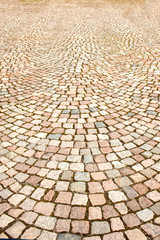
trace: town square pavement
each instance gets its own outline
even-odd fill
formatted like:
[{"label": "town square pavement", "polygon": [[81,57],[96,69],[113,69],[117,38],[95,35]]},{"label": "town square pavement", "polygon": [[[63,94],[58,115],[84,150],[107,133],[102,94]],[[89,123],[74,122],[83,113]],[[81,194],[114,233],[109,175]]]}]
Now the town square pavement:
[{"label": "town square pavement", "polygon": [[45,240],[160,240],[160,0],[32,0],[0,0],[0,238]]}]

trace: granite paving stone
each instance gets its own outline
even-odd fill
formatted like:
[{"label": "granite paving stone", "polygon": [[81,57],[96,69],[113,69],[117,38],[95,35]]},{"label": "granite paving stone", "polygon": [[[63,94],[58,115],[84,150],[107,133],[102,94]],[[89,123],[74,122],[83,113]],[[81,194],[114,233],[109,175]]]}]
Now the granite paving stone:
[{"label": "granite paving stone", "polygon": [[84,219],[85,217],[86,212],[86,208],[84,207],[72,207],[70,217],[72,219]]},{"label": "granite paving stone", "polygon": [[141,226],[141,227],[147,234],[153,238],[157,237],[158,235],[159,237],[160,230],[160,226],[150,223],[147,223]]},{"label": "granite paving stone", "polygon": [[152,211],[157,215],[159,216],[160,214],[160,202],[157,202],[157,203],[150,207],[151,211]]},{"label": "granite paving stone", "polygon": [[27,211],[29,212],[24,212],[23,215],[20,216],[20,220],[21,220],[28,224],[32,224],[36,219],[38,216],[38,214],[34,212],[29,211],[31,212]]},{"label": "granite paving stone", "polygon": [[88,234],[89,230],[89,222],[87,221],[72,221],[72,231],[73,233]]},{"label": "granite paving stone", "polygon": [[38,202],[34,207],[34,209],[33,210],[38,213],[48,216],[50,216],[53,211],[55,205],[54,203],[46,202]]},{"label": "granite paving stone", "polygon": [[0,206],[0,215],[1,215],[6,211],[9,209],[10,209],[10,205],[7,203],[1,203]]},{"label": "granite paving stone", "polygon": [[84,240],[100,240],[102,239],[98,236],[90,236],[92,237],[86,237],[82,239]]},{"label": "granite paving stone", "polygon": [[56,229],[55,227],[56,231],[57,232],[59,233],[60,232],[69,232],[70,230],[70,226],[71,220],[67,219],[58,219],[56,223]]},{"label": "granite paving stone", "polygon": [[57,238],[57,240],[81,240],[81,237],[75,234],[65,233],[61,234],[59,234]]},{"label": "granite paving stone", "polygon": [[115,202],[119,202],[127,200],[127,198],[123,192],[117,191],[112,191],[114,190],[110,191],[109,192],[109,197],[111,200],[111,201],[115,203]]},{"label": "granite paving stone", "polygon": [[88,199],[87,195],[85,194],[79,194],[75,193],[72,200],[71,204],[74,205],[87,205]]},{"label": "granite paving stone", "polygon": [[120,218],[116,217],[118,218],[111,218],[110,222],[111,220],[111,227],[113,231],[117,231],[122,230],[124,229],[124,225]]},{"label": "granite paving stone", "polygon": [[28,198],[26,198],[22,203],[20,206],[21,208],[27,211],[33,210],[33,208],[36,203],[36,201]]},{"label": "granite paving stone", "polygon": [[90,207],[89,210],[89,220],[103,219],[102,218],[102,211],[100,207]]},{"label": "granite paving stone", "polygon": [[138,240],[147,240],[147,238],[142,231],[136,228],[132,230],[129,230],[125,231],[125,233],[127,236],[129,240],[133,240],[132,239],[134,240],[136,238]]},{"label": "granite paving stone", "polygon": [[37,239],[38,240],[48,239],[49,240],[56,240],[57,238],[57,234],[55,233],[44,230],[43,230],[40,235]]},{"label": "granite paving stone", "polygon": [[106,235],[104,235],[103,240],[123,240],[127,239],[125,238],[123,233],[121,232],[112,232],[114,233],[110,233]]},{"label": "granite paving stone", "polygon": [[133,213],[129,213],[129,214],[124,215],[122,218],[125,223],[127,226],[127,227],[132,228],[136,226],[140,225],[140,221],[138,217]]},{"label": "granite paving stone", "polygon": [[144,221],[145,222],[151,220],[153,218],[154,214],[152,211],[146,208],[147,209],[143,209],[143,210],[136,213],[140,220]]},{"label": "granite paving stone", "polygon": [[9,223],[13,222],[15,220],[13,218],[5,214],[3,214],[0,218],[0,227],[2,228],[6,227]]},{"label": "granite paving stone", "polygon": [[25,231],[22,236],[22,239],[35,239],[40,235],[41,231],[40,229],[33,227],[31,227]]},{"label": "granite paving stone", "polygon": [[104,221],[94,221],[93,223],[92,221],[91,232],[93,234],[98,234],[96,235],[104,234],[110,232],[110,228],[108,223]]},{"label": "granite paving stone", "polygon": [[25,225],[21,222],[19,221],[17,222],[9,228],[6,230],[6,234],[7,233],[13,238],[18,238],[22,232],[25,228]]},{"label": "granite paving stone", "polygon": [[56,222],[56,218],[55,217],[43,216],[40,215],[37,219],[35,223],[35,227],[36,226],[42,229],[49,230],[53,230]]}]

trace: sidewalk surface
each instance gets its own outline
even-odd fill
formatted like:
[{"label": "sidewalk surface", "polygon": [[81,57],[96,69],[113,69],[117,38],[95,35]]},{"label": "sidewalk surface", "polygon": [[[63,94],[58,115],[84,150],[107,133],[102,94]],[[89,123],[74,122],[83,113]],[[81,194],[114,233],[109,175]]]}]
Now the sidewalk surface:
[{"label": "sidewalk surface", "polygon": [[107,0],[80,1],[64,0],[60,1],[0,0],[0,150],[0,238],[9,238],[49,240],[160,240],[160,1],[156,0]]}]

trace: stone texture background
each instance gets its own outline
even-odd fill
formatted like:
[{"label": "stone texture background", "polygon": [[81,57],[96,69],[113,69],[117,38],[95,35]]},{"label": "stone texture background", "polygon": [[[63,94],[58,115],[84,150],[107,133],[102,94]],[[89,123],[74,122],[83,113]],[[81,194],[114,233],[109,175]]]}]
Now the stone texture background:
[{"label": "stone texture background", "polygon": [[121,240],[126,239],[149,240],[160,240],[160,234],[160,80],[160,1],[62,1],[0,1],[0,6],[0,135],[1,139],[0,150],[0,238],[38,239],[65,240],[69,239],[74,240]]}]

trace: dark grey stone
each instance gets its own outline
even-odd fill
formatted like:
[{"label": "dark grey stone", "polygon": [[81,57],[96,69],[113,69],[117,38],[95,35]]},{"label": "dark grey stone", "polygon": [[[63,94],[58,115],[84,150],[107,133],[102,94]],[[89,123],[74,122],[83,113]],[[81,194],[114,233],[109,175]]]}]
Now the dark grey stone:
[{"label": "dark grey stone", "polygon": [[62,233],[64,234],[59,234],[57,238],[57,240],[81,240],[81,237],[77,235],[68,233]]},{"label": "dark grey stone", "polygon": [[59,140],[61,136],[61,134],[49,134],[47,138],[53,140]]},{"label": "dark grey stone", "polygon": [[102,122],[96,122],[95,125],[97,128],[105,128],[107,126]]},{"label": "dark grey stone", "polygon": [[72,110],[71,113],[72,114],[79,114],[80,112],[80,110],[78,109],[74,109],[76,110]]},{"label": "dark grey stone", "polygon": [[148,114],[155,115],[157,115],[157,112],[149,110],[145,112]]},{"label": "dark grey stone", "polygon": [[110,227],[108,223],[103,221],[102,222],[100,221],[96,221],[92,223],[91,232],[93,234],[99,235],[100,234],[105,234],[110,232]]}]

